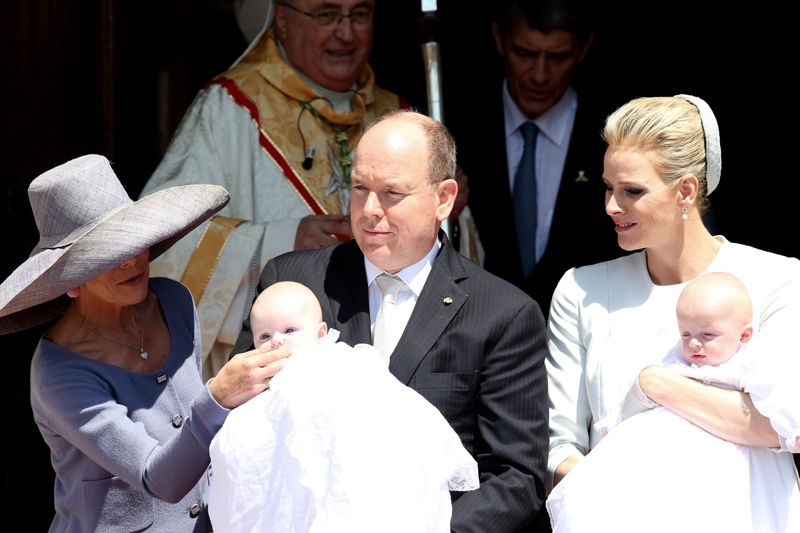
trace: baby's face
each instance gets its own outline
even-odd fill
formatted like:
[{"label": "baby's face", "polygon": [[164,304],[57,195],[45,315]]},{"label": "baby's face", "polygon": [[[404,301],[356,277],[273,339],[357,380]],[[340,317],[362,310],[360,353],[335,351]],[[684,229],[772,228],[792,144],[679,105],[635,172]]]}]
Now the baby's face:
[{"label": "baby's face", "polygon": [[323,328],[324,323],[318,322],[311,318],[300,313],[277,316],[270,313],[264,313],[251,318],[251,326],[254,336],[254,344],[257,349],[266,343],[270,350],[284,346],[288,346],[292,351],[317,344],[325,332]]},{"label": "baby's face", "polygon": [[682,354],[686,362],[700,366],[707,365],[717,366],[727,361],[737,352],[741,345],[744,326],[739,321],[727,316],[688,316],[679,312],[678,317],[682,347]]}]

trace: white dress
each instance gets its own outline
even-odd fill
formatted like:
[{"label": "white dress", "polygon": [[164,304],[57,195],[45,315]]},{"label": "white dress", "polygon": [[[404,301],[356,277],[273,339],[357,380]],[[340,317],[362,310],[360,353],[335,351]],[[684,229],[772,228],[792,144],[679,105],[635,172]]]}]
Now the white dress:
[{"label": "white dress", "polygon": [[[549,354],[547,362],[550,409],[550,448],[548,466],[551,475],[557,466],[573,453],[587,454],[598,446],[605,435],[599,422],[613,419],[639,371],[648,364],[655,364],[672,348],[678,330],[675,309],[678,297],[685,284],[658,286],[653,284],[647,272],[645,254],[638,252],[616,260],[571,270],[564,275],[555,292],[549,316]],[[753,383],[774,384],[772,391],[749,391],[754,400],[759,393],[763,398],[757,407],[764,414],[771,413],[770,421],[781,437],[782,450],[759,449],[764,463],[760,468],[751,467],[746,478],[730,471],[719,473],[726,480],[750,481],[749,490],[761,507],[751,511],[758,516],[769,515],[776,521],[784,520],[788,531],[800,531],[800,506],[794,504],[784,517],[769,503],[773,497],[778,501],[797,498],[797,492],[796,473],[789,446],[800,433],[800,427],[791,425],[800,418],[800,401],[792,399],[800,371],[800,351],[795,332],[800,320],[800,261],[719,239],[723,245],[705,272],[724,271],[734,273],[748,287],[754,307],[754,331],[759,343],[754,354],[763,377]],[[657,468],[668,456],[691,457],[690,452],[680,453],[676,439],[661,440],[640,437],[641,455],[649,455],[648,467]],[[646,497],[647,487],[663,480],[651,476],[644,486],[622,487],[614,482],[617,499],[624,502]],[[680,490],[670,501],[662,502],[660,516],[686,512],[687,506],[703,505],[702,500],[686,504]],[[593,531],[620,530],[615,519],[582,513]],[[647,417],[671,418],[670,414],[659,410]],[[712,442],[704,433],[695,432],[697,437]],[[637,531],[652,531],[640,524]],[[681,487],[692,485],[687,478]],[[677,424],[683,421],[661,422]]]},{"label": "white dress", "polygon": [[[778,454],[766,449],[737,445],[716,437],[662,406],[627,418],[618,425],[607,424],[608,435],[551,491],[546,503],[554,533],[592,532],[606,524],[613,525],[613,531],[683,532],[770,533],[794,531],[797,524],[795,515],[800,503],[796,473],[791,469],[781,467]],[[682,374],[693,376],[708,383],[742,389],[748,392],[761,413],[775,419],[773,425],[783,425],[790,432],[800,428],[800,422],[790,410],[775,407],[784,403],[800,401],[799,387],[783,388],[782,384],[759,372],[756,358],[751,351],[743,350],[729,361],[718,367],[691,368],[681,360],[679,348],[672,350],[663,363]]]},{"label": "white dress", "polygon": [[387,360],[371,346],[334,343],[330,335],[320,347],[294,353],[282,371],[272,380],[270,389],[232,411],[210,446],[212,477],[209,496],[209,512],[215,533],[265,531],[273,533],[306,532],[332,533],[387,532],[408,533],[449,532],[452,509],[449,490],[472,490],[478,487],[478,465],[462,445],[460,439],[438,410],[413,390],[400,383],[389,373]]}]

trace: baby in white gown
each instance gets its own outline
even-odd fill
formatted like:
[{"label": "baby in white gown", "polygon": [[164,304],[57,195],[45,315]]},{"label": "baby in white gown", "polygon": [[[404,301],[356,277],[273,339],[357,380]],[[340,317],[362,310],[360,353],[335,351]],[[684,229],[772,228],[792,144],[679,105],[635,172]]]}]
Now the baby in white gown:
[{"label": "baby in white gown", "polygon": [[337,343],[338,333],[323,322],[319,303],[309,288],[295,282],[280,282],[263,291],[252,307],[250,321],[255,347],[268,343],[271,349],[289,343],[293,352],[285,367],[272,379],[269,389],[231,412],[210,446],[212,473],[208,507],[215,533],[261,531],[280,532],[390,532],[448,533],[452,508],[449,490],[472,490],[478,487],[478,466],[440,412],[415,391],[398,382],[389,372],[387,359],[371,346]]},{"label": "baby in white gown", "polygon": [[[736,444],[720,439],[660,405],[646,411],[641,402],[650,402],[635,385],[620,409],[622,421],[599,421],[600,431],[610,431],[590,453],[573,468],[551,492],[546,502],[554,533],[575,533],[597,531],[636,532],[777,532],[800,531],[800,495],[796,471],[790,454]],[[800,443],[800,404],[795,385],[760,368],[752,350],[743,348],[753,335],[752,306],[746,289],[735,276],[725,273],[712,273],[701,276],[687,285],[678,299],[677,314],[681,340],[663,361],[678,373],[710,384],[747,391],[759,412],[767,416],[787,448],[796,452]]]}]

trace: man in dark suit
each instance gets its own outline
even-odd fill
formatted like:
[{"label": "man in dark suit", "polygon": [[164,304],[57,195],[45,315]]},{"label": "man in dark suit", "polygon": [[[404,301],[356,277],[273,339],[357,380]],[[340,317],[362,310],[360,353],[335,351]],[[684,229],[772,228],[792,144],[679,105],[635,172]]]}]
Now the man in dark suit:
[{"label": "man in dark suit", "polygon": [[[575,71],[584,60],[593,40],[589,17],[580,0],[511,0],[503,2],[493,18],[492,31],[496,48],[503,61],[505,80],[493,89],[488,101],[454,117],[451,125],[459,147],[459,160],[469,178],[470,195],[469,202],[485,252],[485,268],[523,289],[539,303],[546,315],[556,283],[568,268],[593,263],[620,255],[612,225],[604,210],[604,189],[602,179],[604,144],[600,136],[607,109],[596,110],[572,88]],[[518,184],[524,165],[525,140],[523,130],[529,122],[536,126],[530,177],[535,183],[535,190],[525,190]],[[518,218],[515,208],[534,217],[527,220]],[[529,196],[516,203],[522,193]]]},{"label": "man in dark suit", "polygon": [[[319,250],[291,252],[271,260],[262,272],[259,290],[283,279],[297,281],[313,289],[322,305],[325,322],[341,332],[340,339],[350,344],[371,343],[373,327],[377,336],[382,311],[380,278],[389,275],[403,281],[395,299],[393,322],[397,347],[385,349],[393,375],[428,399],[448,420],[480,467],[480,489],[462,493],[454,492],[451,526],[454,532],[496,533],[528,531],[534,517],[543,506],[548,433],[546,373],[544,367],[546,335],[543,317],[537,304],[516,287],[486,272],[455,251],[440,226],[450,213],[458,188],[455,179],[455,143],[444,126],[430,118],[413,112],[396,112],[385,117],[368,129],[359,143],[352,173],[351,222],[355,240]],[[247,322],[234,353],[238,353],[253,343]]]}]

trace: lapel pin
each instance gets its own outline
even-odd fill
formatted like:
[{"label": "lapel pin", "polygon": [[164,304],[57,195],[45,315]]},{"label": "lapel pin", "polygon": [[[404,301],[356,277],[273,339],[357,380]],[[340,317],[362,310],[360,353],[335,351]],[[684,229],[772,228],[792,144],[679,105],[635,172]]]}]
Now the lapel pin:
[{"label": "lapel pin", "polygon": [[580,182],[578,183],[584,182],[588,182],[588,179],[585,172],[586,171],[580,170],[576,179],[575,178],[575,182]]},{"label": "lapel pin", "polygon": [[167,381],[167,375],[165,374],[161,374],[156,377],[156,382],[157,384],[161,384]]},{"label": "lapel pin", "polygon": [[447,305],[449,305],[453,303],[453,299],[451,297],[447,296],[446,295],[443,299],[443,303]]}]

